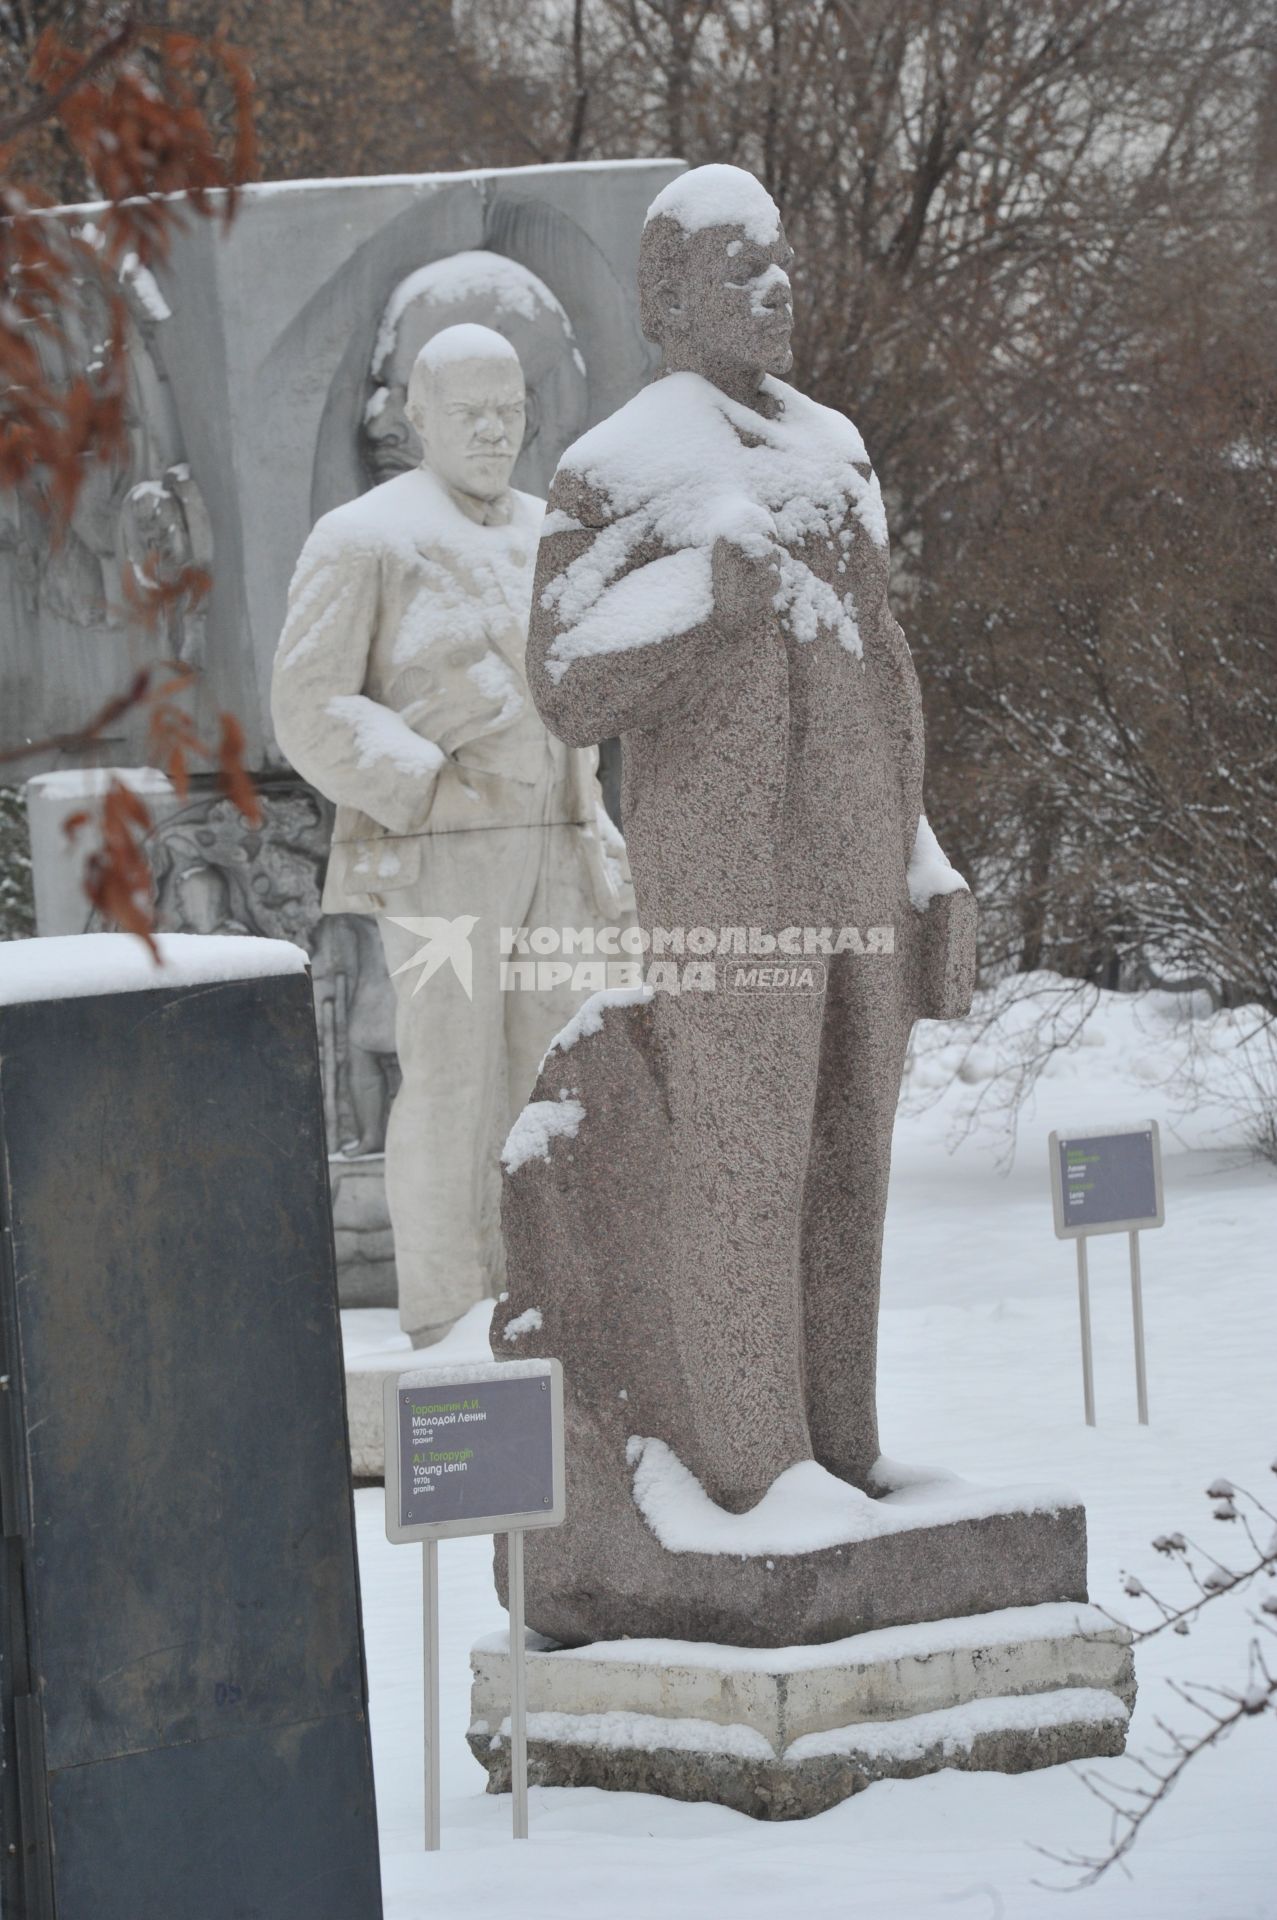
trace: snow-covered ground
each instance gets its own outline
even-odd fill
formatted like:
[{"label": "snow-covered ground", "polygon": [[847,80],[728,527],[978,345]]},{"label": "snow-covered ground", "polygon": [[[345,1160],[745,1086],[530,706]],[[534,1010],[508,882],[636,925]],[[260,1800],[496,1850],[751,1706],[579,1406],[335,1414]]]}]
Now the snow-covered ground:
[{"label": "snow-covered ground", "polygon": [[[989,1086],[1022,1015],[1005,1020],[935,1106],[904,1111],[898,1126],[885,1262],[880,1364],[883,1446],[894,1458],[943,1466],[974,1479],[1062,1482],[1081,1492],[1089,1512],[1091,1597],[1139,1624],[1148,1617],[1121,1593],[1127,1571],[1169,1596],[1184,1589],[1149,1544],[1154,1533],[1182,1528],[1227,1560],[1242,1551],[1236,1530],[1211,1520],[1203,1489],[1220,1474],[1274,1502],[1277,1436],[1277,1173],[1247,1157],[1225,1096],[1236,1066],[1233,1048],[1253,1023],[1243,1014],[1194,1023],[1191,1036],[1208,1043],[1207,1098],[1185,1103],[1180,1074],[1191,1032],[1169,995],[1103,998],[1037,1088],[1007,1173],[998,1137],[972,1137],[947,1153],[963,1114]],[[442,1545],[443,1851],[421,1851],[420,1554],[385,1543],[379,1491],[357,1494],[387,1920],[569,1920],[1049,1920],[1273,1920],[1277,1913],[1277,1720],[1264,1714],[1195,1762],[1120,1870],[1082,1892],[1052,1891],[1077,1877],[1035,1851],[1103,1853],[1109,1818],[1068,1768],[1015,1777],[947,1772],[916,1781],[882,1783],[819,1818],[789,1825],[765,1825],[721,1808],[589,1790],[532,1790],[530,1841],[509,1839],[510,1799],[490,1797],[465,1744],[471,1641],[505,1623],[491,1586],[489,1541],[463,1540]],[[1083,1425],[1073,1248],[1053,1236],[1045,1149],[1048,1130],[1151,1117],[1163,1127],[1167,1226],[1143,1238],[1151,1426],[1137,1426],[1124,1235],[1090,1245],[1099,1427]],[[1211,1606],[1188,1639],[1166,1634],[1142,1652],[1131,1751],[1156,1747],[1158,1715],[1189,1731],[1196,1716],[1169,1690],[1168,1679],[1244,1683],[1249,1601],[1232,1595]],[[914,1104],[936,1066],[920,1057],[909,1079]]]}]

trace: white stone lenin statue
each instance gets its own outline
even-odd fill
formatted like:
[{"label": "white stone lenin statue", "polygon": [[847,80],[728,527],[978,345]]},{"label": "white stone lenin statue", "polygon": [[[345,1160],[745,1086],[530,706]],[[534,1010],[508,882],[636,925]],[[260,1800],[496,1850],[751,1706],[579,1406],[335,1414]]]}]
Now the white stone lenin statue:
[{"label": "white stone lenin statue", "polygon": [[502,1287],[498,1154],[510,1124],[529,1096],[543,1051],[583,996],[525,967],[503,990],[500,942],[502,928],[592,928],[621,921],[623,875],[600,803],[595,750],[568,748],[547,733],[528,694],[523,658],[543,502],[509,487],[525,424],[525,379],[515,349],[494,330],[468,323],[438,332],[414,359],[406,410],[423,448],[422,464],[326,515],[315,526],[298,561],[273,676],[272,711],[279,745],[300,774],[338,804],[323,909],[376,914],[396,994],[396,1037],[403,1081],[389,1120],[385,1179],[396,1248],[401,1323],[418,1346],[436,1341],[473,1303]]}]

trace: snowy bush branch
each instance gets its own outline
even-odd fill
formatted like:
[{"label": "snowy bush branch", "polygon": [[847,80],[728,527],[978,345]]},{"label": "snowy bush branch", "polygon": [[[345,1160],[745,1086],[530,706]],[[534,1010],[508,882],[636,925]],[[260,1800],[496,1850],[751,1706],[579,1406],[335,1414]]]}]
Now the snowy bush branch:
[{"label": "snowy bush branch", "polygon": [[1116,1781],[1095,1770],[1079,1770],[1079,1779],[1110,1813],[1110,1840],[1105,1852],[1047,1855],[1080,1873],[1072,1886],[1089,1886],[1130,1853],[1148,1819],[1167,1798],[1187,1767],[1202,1754],[1220,1743],[1245,1721],[1277,1713],[1277,1513],[1254,1495],[1221,1476],[1206,1489],[1214,1521],[1236,1526],[1247,1547],[1240,1564],[1230,1564],[1180,1532],[1160,1535],[1151,1542],[1156,1551],[1178,1565],[1196,1597],[1167,1599],[1134,1575],[1125,1576],[1124,1592],[1153,1606],[1159,1618],[1132,1633],[1135,1648],[1169,1632],[1185,1636],[1205,1608],[1260,1582],[1274,1583],[1246,1615],[1253,1631],[1246,1648],[1246,1676],[1239,1684],[1169,1681],[1171,1692],[1198,1717],[1193,1727],[1183,1732],[1158,1715],[1155,1721],[1162,1744],[1146,1755],[1127,1755],[1127,1776]]}]

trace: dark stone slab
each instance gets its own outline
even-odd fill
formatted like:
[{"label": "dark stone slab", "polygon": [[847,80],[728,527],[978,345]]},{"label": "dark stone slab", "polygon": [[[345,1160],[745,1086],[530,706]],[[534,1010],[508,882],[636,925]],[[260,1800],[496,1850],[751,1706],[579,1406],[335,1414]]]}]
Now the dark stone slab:
[{"label": "dark stone slab", "polygon": [[9,1376],[0,1448],[4,1525],[18,1562],[3,1608],[6,1758],[19,1771],[23,1806],[7,1810],[1,1905],[37,1919],[122,1920],[181,1913],[183,1920],[378,1920],[381,1904],[338,1313],[310,979],[298,974],[0,1008],[4,1370]]}]

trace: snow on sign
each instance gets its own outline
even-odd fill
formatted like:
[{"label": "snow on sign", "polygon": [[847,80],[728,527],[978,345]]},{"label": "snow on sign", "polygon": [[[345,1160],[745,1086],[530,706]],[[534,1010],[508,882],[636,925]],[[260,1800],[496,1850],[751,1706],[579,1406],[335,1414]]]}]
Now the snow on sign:
[{"label": "snow on sign", "polygon": [[561,1368],[556,1360],[462,1364],[415,1369],[387,1383],[386,1513],[388,1537],[397,1542],[558,1525],[564,1517]]},{"label": "snow on sign", "polygon": [[1132,1127],[1083,1133],[1051,1134],[1051,1173],[1057,1238],[1158,1227],[1164,1223],[1159,1138],[1155,1120]]}]

